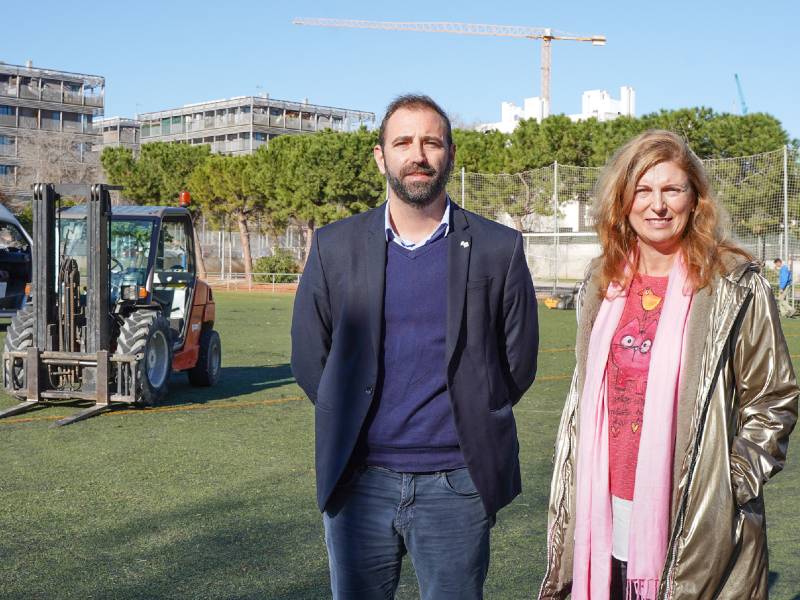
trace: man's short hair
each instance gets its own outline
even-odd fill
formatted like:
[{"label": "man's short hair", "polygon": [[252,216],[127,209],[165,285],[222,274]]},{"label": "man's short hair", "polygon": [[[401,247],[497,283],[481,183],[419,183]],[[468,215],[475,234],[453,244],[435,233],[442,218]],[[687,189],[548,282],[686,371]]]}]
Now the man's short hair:
[{"label": "man's short hair", "polygon": [[452,145],[452,130],[451,123],[447,114],[433,99],[426,95],[418,94],[405,94],[395,98],[387,107],[386,111],[380,125],[378,143],[383,149],[385,141],[385,131],[387,123],[391,116],[399,109],[428,109],[437,113],[441,118],[445,127],[445,141],[448,148]]},{"label": "man's short hair", "polygon": [[780,258],[775,258],[773,262],[776,264],[778,263],[782,263],[782,259]]}]

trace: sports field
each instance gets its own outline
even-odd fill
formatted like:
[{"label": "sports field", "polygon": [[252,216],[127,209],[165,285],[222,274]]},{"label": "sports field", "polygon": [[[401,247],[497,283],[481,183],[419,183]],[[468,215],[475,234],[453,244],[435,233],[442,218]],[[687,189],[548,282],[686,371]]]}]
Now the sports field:
[{"label": "sports field", "polygon": [[[305,600],[330,598],[321,521],[314,500],[312,407],[294,383],[289,366],[291,296],[240,292],[218,292],[218,326],[223,342],[223,382],[214,389],[191,388],[182,374],[173,376],[168,404],[157,409],[121,411],[63,428],[51,429],[52,421],[77,409],[54,407],[0,421],[0,597],[5,599],[60,598],[92,599],[255,598]],[[486,593],[488,599],[521,599],[534,597],[543,571],[546,510],[552,448],[559,414],[573,365],[574,313],[540,309],[541,349],[537,381],[515,409],[519,428],[524,493],[500,514],[493,535],[492,562]],[[800,505],[800,448],[795,440],[786,469],[766,487],[771,563],[771,599],[800,599],[800,545],[797,522]],[[783,322],[796,367],[800,364],[800,320]],[[412,570],[405,568],[398,599],[417,598]],[[0,406],[10,406],[14,400],[2,394]]]}]

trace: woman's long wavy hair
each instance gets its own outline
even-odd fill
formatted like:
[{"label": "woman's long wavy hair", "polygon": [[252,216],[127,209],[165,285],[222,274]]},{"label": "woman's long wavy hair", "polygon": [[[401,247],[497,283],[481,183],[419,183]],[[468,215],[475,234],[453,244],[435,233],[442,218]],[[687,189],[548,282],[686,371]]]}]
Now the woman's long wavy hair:
[{"label": "woman's long wavy hair", "polygon": [[602,248],[600,290],[604,296],[612,283],[625,290],[639,267],[639,254],[637,236],[628,219],[637,183],[647,170],[661,162],[674,162],[686,173],[694,199],[694,207],[682,235],[681,248],[685,261],[691,286],[696,291],[708,286],[714,275],[726,273],[723,259],[726,254],[733,253],[752,260],[750,255],[728,239],[723,221],[727,215],[714,199],[702,164],[682,138],[672,132],[661,130],[649,130],[629,141],[616,152],[604,169],[598,182],[593,213]]}]

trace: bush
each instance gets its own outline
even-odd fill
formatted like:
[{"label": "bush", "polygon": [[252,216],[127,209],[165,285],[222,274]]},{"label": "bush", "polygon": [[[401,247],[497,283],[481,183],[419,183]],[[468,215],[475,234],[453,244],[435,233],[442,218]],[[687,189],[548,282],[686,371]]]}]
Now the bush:
[{"label": "bush", "polygon": [[[295,276],[286,274],[301,272],[299,267],[293,256],[289,251],[282,249],[276,249],[273,255],[259,258],[254,263],[254,273],[279,273],[284,275],[275,275],[274,283],[294,283],[297,279]],[[269,283],[273,282],[272,275],[255,275],[254,280],[258,282]]]}]

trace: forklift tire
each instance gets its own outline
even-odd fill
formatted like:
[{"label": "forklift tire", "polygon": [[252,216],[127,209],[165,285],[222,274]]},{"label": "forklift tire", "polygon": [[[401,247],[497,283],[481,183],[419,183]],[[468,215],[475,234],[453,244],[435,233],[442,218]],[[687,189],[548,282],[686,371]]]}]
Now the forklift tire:
[{"label": "forklift tire", "polygon": [[[25,351],[32,345],[34,330],[34,312],[32,303],[28,303],[16,312],[7,331],[3,350],[4,354],[11,351]],[[19,397],[27,396],[24,358],[15,358],[12,363],[4,363],[4,387],[7,392]]]},{"label": "forklift tire", "polygon": [[219,334],[214,329],[206,329],[201,334],[199,342],[199,350],[198,359],[196,365],[187,371],[189,382],[195,386],[202,386],[206,387],[215,385],[219,381],[221,373],[221,343]]},{"label": "forklift tire", "polygon": [[150,310],[132,312],[122,324],[117,342],[117,354],[143,355],[136,363],[136,378],[135,403],[141,406],[152,406],[161,401],[167,392],[169,379],[172,369],[172,340],[169,323],[159,312]]}]

